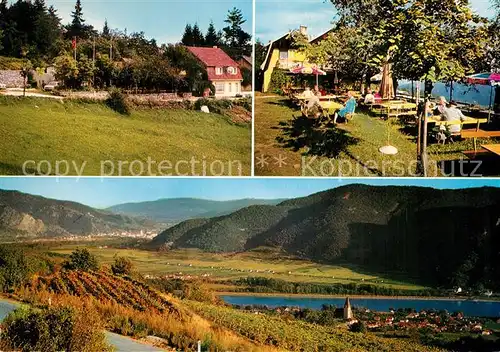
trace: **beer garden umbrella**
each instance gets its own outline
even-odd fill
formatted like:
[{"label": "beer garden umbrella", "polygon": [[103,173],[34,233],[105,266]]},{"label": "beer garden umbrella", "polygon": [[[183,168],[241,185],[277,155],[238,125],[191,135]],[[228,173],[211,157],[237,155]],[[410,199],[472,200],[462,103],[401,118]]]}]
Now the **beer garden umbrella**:
[{"label": "beer garden umbrella", "polygon": [[394,85],[391,70],[391,65],[387,63],[387,64],[384,65],[382,74],[380,91],[380,95],[381,95],[383,99],[390,99],[394,98]]},{"label": "beer garden umbrella", "polygon": [[[391,65],[388,63],[383,66],[381,81],[380,94],[383,99],[390,99],[394,98],[394,87],[392,75],[391,70]],[[391,145],[391,135],[390,137],[391,129],[391,120],[389,117],[387,123],[387,128],[388,136],[387,145],[383,146],[378,150],[383,154],[390,155],[394,155],[398,153],[398,149]]]},{"label": "beer garden umbrella", "polygon": [[471,84],[490,85],[490,92],[489,111],[488,116],[488,123],[490,121],[492,106],[493,90],[495,86],[500,86],[500,73],[481,73],[468,76],[466,78],[467,83]]},{"label": "beer garden umbrella", "polygon": [[298,67],[292,68],[291,67],[290,72],[296,74],[311,74],[316,75],[316,85],[319,85],[319,75],[326,75],[326,72],[316,67],[306,67],[300,66]]}]

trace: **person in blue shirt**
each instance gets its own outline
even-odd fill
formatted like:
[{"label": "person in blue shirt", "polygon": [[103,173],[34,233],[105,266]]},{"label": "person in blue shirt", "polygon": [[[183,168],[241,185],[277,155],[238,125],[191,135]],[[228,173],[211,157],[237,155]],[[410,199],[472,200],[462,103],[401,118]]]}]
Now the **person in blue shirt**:
[{"label": "person in blue shirt", "polygon": [[354,114],[357,103],[352,92],[350,90],[348,93],[348,99],[344,107],[337,112],[335,113],[334,122],[335,123],[337,123],[337,119],[339,116],[347,121],[346,117],[347,117],[348,114]]}]

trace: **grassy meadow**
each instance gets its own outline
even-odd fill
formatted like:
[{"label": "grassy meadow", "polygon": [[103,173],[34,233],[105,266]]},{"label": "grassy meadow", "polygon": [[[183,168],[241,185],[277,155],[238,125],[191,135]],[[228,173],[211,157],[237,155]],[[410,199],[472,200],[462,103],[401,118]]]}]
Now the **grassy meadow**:
[{"label": "grassy meadow", "polygon": [[[230,254],[206,253],[193,249],[176,250],[167,252],[155,252],[132,249],[105,248],[96,244],[86,244],[85,246],[104,264],[111,264],[116,256],[124,256],[130,258],[140,273],[158,276],[182,273],[182,275],[201,276],[207,273],[212,280],[212,288],[219,291],[225,291],[232,287],[220,283],[221,281],[252,277],[262,277],[278,279],[290,282],[328,284],[340,283],[344,284],[353,283],[362,283],[403,290],[419,290],[425,288],[419,285],[392,279],[379,274],[365,273],[355,267],[321,264],[285,256],[277,252],[265,251],[254,251],[242,253]],[[51,252],[68,255],[77,248],[82,248],[82,245],[68,244],[63,244],[59,246],[50,248]]]},{"label": "grassy meadow", "polygon": [[[290,106],[288,98],[269,95],[257,95],[255,101],[255,174],[259,176],[351,176],[367,177],[388,176],[397,177],[416,176],[416,166],[417,148],[416,139],[417,133],[415,125],[406,126],[396,121],[388,122],[358,111],[352,121],[347,124],[340,124],[335,128],[301,117],[301,112]],[[474,149],[472,140],[465,140],[444,146],[432,144],[428,148],[429,160],[435,162],[463,159],[462,151]],[[387,145],[389,139],[390,144],[398,148],[398,154],[394,156],[383,155],[379,151],[380,147]],[[444,176],[437,168],[435,163],[429,162],[428,176]],[[478,140],[478,144],[493,143],[492,140]]]},{"label": "grassy meadow", "polygon": [[[228,117],[180,109],[136,109],[128,116],[120,115],[101,103],[73,101],[57,101],[50,99],[0,96],[0,174],[16,175],[23,174],[22,166],[25,161],[32,160],[37,163],[45,159],[51,163],[51,171],[45,162],[37,171],[35,162],[26,166],[29,174],[55,174],[55,162],[65,160],[69,162],[70,170],[61,162],[59,174],[77,175],[74,165],[80,170],[84,164],[83,175],[101,175],[101,169],[108,175],[118,176],[139,175],[148,175],[148,157],[151,162],[151,175],[192,175],[191,159],[195,159],[194,175],[251,175],[251,128],[249,124],[242,125],[233,123]],[[168,161],[163,164],[164,169],[159,170],[159,164],[163,161]],[[109,163],[101,164],[108,160],[114,161],[114,167]],[[176,163],[180,161],[184,161],[176,170]],[[128,162],[119,166],[118,161]],[[129,164],[138,159],[134,166]]]}]

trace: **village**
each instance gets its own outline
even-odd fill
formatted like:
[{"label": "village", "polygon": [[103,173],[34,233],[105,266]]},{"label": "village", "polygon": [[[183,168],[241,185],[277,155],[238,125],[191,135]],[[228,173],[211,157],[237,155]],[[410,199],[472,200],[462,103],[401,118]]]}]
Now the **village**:
[{"label": "village", "polygon": [[417,311],[411,308],[403,309],[391,309],[387,312],[381,312],[359,307],[353,307],[349,298],[347,298],[344,306],[339,308],[331,305],[324,305],[320,311],[313,313],[311,309],[287,306],[278,307],[256,306],[235,306],[235,308],[259,314],[268,314],[305,320],[311,320],[311,316],[326,315],[315,322],[328,322],[328,324],[336,324],[344,322],[351,331],[358,332],[366,332],[383,333],[420,331],[428,333],[468,333],[486,336],[493,334],[493,329],[488,327],[493,324],[500,324],[500,319],[471,317],[465,315],[461,312],[438,311],[433,309]]}]

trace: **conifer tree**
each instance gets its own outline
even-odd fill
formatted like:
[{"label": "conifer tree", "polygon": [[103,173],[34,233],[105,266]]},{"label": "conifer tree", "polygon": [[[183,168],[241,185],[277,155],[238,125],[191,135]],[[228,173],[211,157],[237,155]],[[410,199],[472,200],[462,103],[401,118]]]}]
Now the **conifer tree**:
[{"label": "conifer tree", "polygon": [[205,44],[205,39],[197,23],[194,24],[192,33],[193,39],[193,44],[196,46],[204,46]]},{"label": "conifer tree", "polygon": [[208,46],[216,46],[220,45],[220,39],[219,35],[216,30],[213,22],[211,22],[208,28],[207,32],[205,36],[205,45]]},{"label": "conifer tree", "polygon": [[181,42],[182,44],[187,46],[191,46],[194,44],[193,35],[193,30],[191,25],[189,24],[187,24],[185,28],[183,36]]}]

